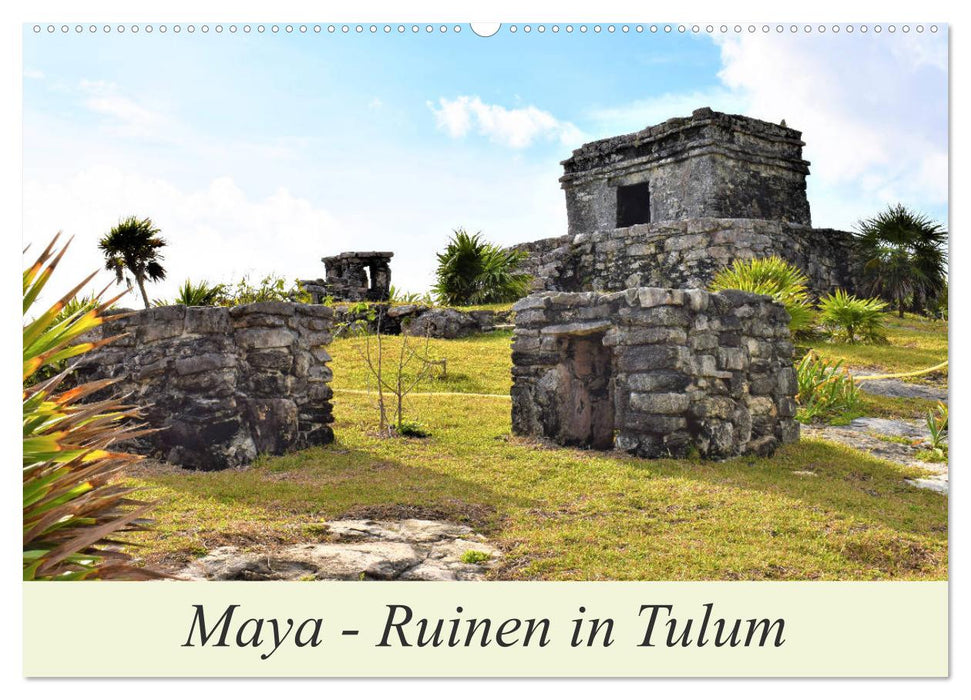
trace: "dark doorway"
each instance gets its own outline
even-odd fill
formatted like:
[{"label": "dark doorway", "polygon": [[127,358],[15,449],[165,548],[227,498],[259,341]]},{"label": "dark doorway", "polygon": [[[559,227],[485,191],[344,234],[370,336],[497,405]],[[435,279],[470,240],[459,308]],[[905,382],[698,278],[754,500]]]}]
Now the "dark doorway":
[{"label": "dark doorway", "polygon": [[614,411],[611,350],[603,344],[603,333],[594,335],[576,336],[565,336],[560,340],[562,357],[558,370],[558,399],[560,403],[560,440],[562,444],[589,447],[596,449],[609,449],[613,448]]},{"label": "dark doorway", "polygon": [[616,227],[621,228],[650,222],[650,191],[648,182],[617,187],[617,218]]}]

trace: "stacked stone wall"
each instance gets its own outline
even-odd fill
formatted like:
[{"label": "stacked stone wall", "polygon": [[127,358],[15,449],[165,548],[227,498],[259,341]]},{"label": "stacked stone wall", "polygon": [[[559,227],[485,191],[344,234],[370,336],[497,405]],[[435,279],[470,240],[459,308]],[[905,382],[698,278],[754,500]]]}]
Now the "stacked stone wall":
[{"label": "stacked stone wall", "polygon": [[512,426],[516,434],[550,439],[561,444],[595,447],[612,446],[644,457],[685,456],[695,451],[706,458],[721,458],[748,453],[769,455],[781,444],[798,440],[799,428],[794,419],[796,383],[787,311],[768,297],[733,291],[712,294],[704,291],[641,287],[613,293],[542,293],[529,296],[516,304],[516,328],[513,340]]},{"label": "stacked stone wall", "polygon": [[77,369],[80,381],[103,378],[117,379],[109,391],[125,395],[129,403],[144,407],[144,420],[157,431],[139,441],[133,448],[194,469],[213,470],[249,464],[259,453],[276,454],[333,441],[330,372],[326,345],[331,341],[332,309],[322,306],[268,301],[231,308],[170,306],[117,315],[109,319],[93,333],[95,338],[122,336],[86,356]]},{"label": "stacked stone wall", "polygon": [[530,254],[521,269],[533,275],[533,291],[618,291],[637,286],[653,286],[683,288],[706,288],[717,272],[737,259],[750,259],[779,255],[807,273],[813,293],[819,297],[838,288],[855,291],[853,246],[851,233],[758,219],[692,219],[634,226],[592,233],[546,239],[513,247]]}]

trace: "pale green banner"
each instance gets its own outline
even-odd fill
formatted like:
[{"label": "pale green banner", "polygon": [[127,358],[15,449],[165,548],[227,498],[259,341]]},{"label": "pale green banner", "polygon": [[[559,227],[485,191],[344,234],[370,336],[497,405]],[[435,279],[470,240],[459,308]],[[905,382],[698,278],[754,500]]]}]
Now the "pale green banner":
[{"label": "pale green banner", "polygon": [[24,583],[24,673],[28,676],[826,676],[946,676],[948,672],[948,582],[799,582],[579,583],[513,582],[451,583],[417,582],[153,582],[149,583]]}]

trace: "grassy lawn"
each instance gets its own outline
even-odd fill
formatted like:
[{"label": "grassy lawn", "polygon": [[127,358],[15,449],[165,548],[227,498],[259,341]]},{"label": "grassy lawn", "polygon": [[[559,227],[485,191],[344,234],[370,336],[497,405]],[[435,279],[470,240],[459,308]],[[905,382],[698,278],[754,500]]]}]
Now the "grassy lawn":
[{"label": "grassy lawn", "polygon": [[[819,342],[814,348],[822,358],[833,361],[842,360],[847,366],[873,368],[882,372],[891,373],[910,372],[934,366],[948,359],[948,325],[946,321],[932,320],[909,314],[902,319],[888,313],[887,317],[887,334],[889,342],[884,345],[872,345]],[[946,369],[939,374],[906,379],[913,382],[928,381],[940,382],[947,373]]]},{"label": "grassy lawn", "polygon": [[[140,536],[147,562],[186,560],[224,543],[254,546],[321,538],[321,521],[342,517],[434,517],[472,524],[506,552],[496,577],[514,579],[718,580],[723,579],[942,579],[947,577],[947,497],[906,485],[902,479],[922,473],[823,441],[809,440],[783,448],[772,459],[742,458],[725,462],[642,460],[624,454],[553,448],[511,436],[508,398],[416,395],[407,399],[408,418],[421,421],[433,434],[425,439],[381,439],[374,435],[377,414],[371,396],[339,392],[335,404],[337,444],[262,460],[248,470],[201,474],[148,466],[133,473],[132,480],[149,490],[143,495],[159,499],[156,530]],[[509,387],[509,333],[499,332],[465,340],[431,342],[429,354],[449,360],[446,378],[428,378],[417,391],[506,394]],[[336,389],[364,389],[367,373],[357,350],[361,340],[336,340],[331,347]],[[387,365],[401,339],[389,338]]]}]

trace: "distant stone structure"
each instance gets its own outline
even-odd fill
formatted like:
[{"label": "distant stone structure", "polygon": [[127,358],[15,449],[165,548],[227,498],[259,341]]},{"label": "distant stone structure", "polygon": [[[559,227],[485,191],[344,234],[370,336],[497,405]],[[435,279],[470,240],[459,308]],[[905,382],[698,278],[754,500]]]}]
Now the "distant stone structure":
[{"label": "distant stone structure", "polygon": [[144,407],[143,418],[156,431],[129,448],[193,469],[216,470],[248,464],[260,453],[276,454],[333,441],[331,373],[326,345],[331,341],[332,308],[284,302],[264,302],[230,308],[167,306],[110,317],[91,334],[95,340],[122,334],[120,338],[84,356],[76,370],[80,381],[107,378],[118,380],[109,391],[127,395],[127,402]]},{"label": "distant stone structure", "polygon": [[344,252],[337,255],[323,258],[326,278],[322,280],[300,280],[302,286],[310,292],[313,298],[313,303],[318,304],[328,297],[336,301],[358,302],[363,301],[387,301],[390,297],[391,277],[390,260],[395,253],[371,251],[369,252]]},{"label": "distant stone structure", "polygon": [[533,275],[535,291],[615,291],[637,286],[706,287],[716,272],[736,259],[779,255],[801,268],[809,277],[812,291],[819,296],[838,288],[854,291],[852,235],[842,231],[812,228],[805,183],[810,164],[802,158],[801,131],[739,115],[729,115],[702,108],[686,118],[676,118],[638,132],[585,144],[563,163],[564,173],[560,180],[566,199],[569,232],[563,236],[512,246],[530,254],[522,269]]},{"label": "distant stone structure", "polygon": [[795,420],[796,377],[792,362],[793,350],[785,308],[767,297],[732,290],[714,294],[703,291],[639,287],[612,293],[539,293],[516,303],[516,327],[513,342],[512,428],[515,434],[550,439],[560,444],[603,449],[619,448],[644,457],[685,457],[694,451],[706,458],[723,458],[743,454],[771,455],[780,444],[799,440],[799,427]]}]

